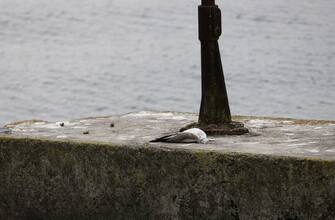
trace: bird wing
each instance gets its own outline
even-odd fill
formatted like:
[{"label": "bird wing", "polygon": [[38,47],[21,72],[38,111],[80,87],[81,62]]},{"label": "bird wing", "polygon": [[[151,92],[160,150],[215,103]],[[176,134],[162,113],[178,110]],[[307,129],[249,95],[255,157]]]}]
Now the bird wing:
[{"label": "bird wing", "polygon": [[176,133],[168,135],[155,139],[149,142],[160,142],[177,143],[197,143],[198,141],[198,137],[195,135],[191,133],[183,132],[180,132]]},{"label": "bird wing", "polygon": [[150,141],[151,142],[166,142],[164,141],[171,137],[177,134],[175,133],[171,134],[169,134],[155,139]]}]

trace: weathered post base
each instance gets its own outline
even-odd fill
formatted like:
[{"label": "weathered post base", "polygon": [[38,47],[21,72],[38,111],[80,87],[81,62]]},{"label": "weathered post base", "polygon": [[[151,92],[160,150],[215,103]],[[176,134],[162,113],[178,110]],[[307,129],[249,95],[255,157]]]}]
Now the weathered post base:
[{"label": "weathered post base", "polygon": [[231,122],[223,124],[217,125],[218,124],[202,125],[198,123],[193,123],[188,125],[181,128],[180,131],[184,131],[191,128],[199,128],[203,130],[207,135],[215,136],[224,135],[242,135],[247,133],[250,131],[246,128],[245,128],[243,123],[235,121],[231,121]]}]

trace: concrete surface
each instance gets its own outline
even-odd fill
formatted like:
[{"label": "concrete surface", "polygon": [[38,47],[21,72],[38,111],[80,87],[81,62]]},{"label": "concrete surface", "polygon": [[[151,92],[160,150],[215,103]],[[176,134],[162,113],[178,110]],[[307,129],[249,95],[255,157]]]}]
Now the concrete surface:
[{"label": "concrete surface", "polygon": [[[197,115],[186,113],[158,112],[140,112],[117,116],[89,118],[67,121],[63,121],[64,127],[60,126],[60,122],[27,121],[23,123],[19,123],[6,126],[12,129],[13,137],[24,137],[53,140],[85,141],[104,143],[111,143],[125,145],[134,144],[139,147],[146,145],[157,148],[172,149],[206,150],[224,153],[229,152],[260,154],[283,156],[291,156],[335,160],[335,121],[297,120],[290,119],[251,117],[235,117],[235,119],[244,123],[251,130],[251,134],[240,136],[230,136],[212,137],[213,142],[205,145],[191,144],[180,144],[176,145],[166,144],[148,144],[149,141],[163,134],[177,131],[182,127],[192,122],[197,121]],[[84,131],[89,131],[89,135],[83,135]],[[115,127],[109,127],[112,122]]]},{"label": "concrete surface", "polygon": [[178,144],[148,143],[148,141],[167,132],[175,131],[187,124],[196,120],[197,116],[193,114],[164,112],[141,112],[117,116],[90,118],[59,122],[27,121],[7,125],[13,134],[0,136],[0,219],[9,219],[242,219],[273,219],[278,220],[333,219],[335,215],[335,121],[313,121],[249,117],[235,117],[235,120],[242,121],[251,130],[251,134],[240,136],[213,137],[213,143],[204,145],[198,144]]}]

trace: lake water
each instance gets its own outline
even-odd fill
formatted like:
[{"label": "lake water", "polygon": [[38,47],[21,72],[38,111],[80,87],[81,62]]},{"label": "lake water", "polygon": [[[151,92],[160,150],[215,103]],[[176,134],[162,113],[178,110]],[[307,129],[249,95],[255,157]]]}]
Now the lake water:
[{"label": "lake water", "polygon": [[[12,121],[36,118],[48,120],[57,120],[90,116],[108,115],[143,110],[153,110],[198,112],[201,94],[200,87],[200,45],[197,35],[197,1],[183,0],[57,0],[50,1],[40,0],[0,0],[0,125]],[[216,1],[223,11],[223,34],[219,42],[232,113],[243,115],[256,115],[319,119],[335,119],[335,0],[261,0],[255,1],[241,0],[239,1]]]}]

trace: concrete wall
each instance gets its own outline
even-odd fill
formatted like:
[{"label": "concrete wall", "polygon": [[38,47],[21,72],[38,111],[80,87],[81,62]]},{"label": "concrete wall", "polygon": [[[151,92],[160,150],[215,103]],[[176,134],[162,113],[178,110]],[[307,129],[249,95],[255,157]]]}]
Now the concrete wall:
[{"label": "concrete wall", "polygon": [[7,137],[0,137],[0,219],[220,219],[231,220],[267,219],[282,220],[335,219],[335,162],[331,160],[323,160],[307,158],[268,156],[259,156],[252,154],[213,152],[156,148],[150,145],[135,146],[115,146],[111,144],[101,144]]}]

